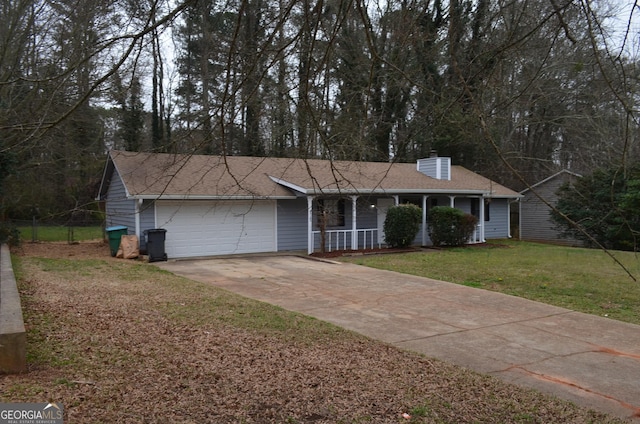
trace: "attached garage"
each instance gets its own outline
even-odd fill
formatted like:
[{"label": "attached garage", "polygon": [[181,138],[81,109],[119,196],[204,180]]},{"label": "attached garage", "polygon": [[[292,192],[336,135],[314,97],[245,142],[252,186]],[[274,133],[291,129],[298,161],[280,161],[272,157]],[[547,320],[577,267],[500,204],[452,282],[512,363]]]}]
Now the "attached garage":
[{"label": "attached garage", "polygon": [[276,201],[268,200],[238,201],[192,201],[156,201],[156,227],[167,229],[165,247],[168,258],[174,258],[267,252],[276,251]]}]

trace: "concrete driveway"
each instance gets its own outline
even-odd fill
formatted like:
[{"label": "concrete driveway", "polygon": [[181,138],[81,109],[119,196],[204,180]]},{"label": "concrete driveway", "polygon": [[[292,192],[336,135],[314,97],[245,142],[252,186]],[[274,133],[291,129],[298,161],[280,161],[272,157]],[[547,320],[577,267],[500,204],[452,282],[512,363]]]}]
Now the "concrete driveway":
[{"label": "concrete driveway", "polygon": [[640,422],[640,327],[527,300],[445,282],[353,265],[291,256],[255,256],[217,259],[188,260],[154,263],[159,267],[190,279],[213,284],[224,289],[308,315],[360,333],[366,336],[500,378],[507,381],[553,394],[586,407],[597,409]]}]

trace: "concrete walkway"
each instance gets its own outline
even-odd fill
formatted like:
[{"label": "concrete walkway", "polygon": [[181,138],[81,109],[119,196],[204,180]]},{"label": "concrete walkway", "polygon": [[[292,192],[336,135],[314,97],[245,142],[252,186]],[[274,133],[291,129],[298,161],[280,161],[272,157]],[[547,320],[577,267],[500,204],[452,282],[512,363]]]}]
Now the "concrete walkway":
[{"label": "concrete walkway", "polygon": [[640,423],[640,327],[501,294],[440,281],[348,264],[326,262],[291,256],[257,256],[155,263],[161,268],[194,280],[210,283],[233,292],[318,318],[382,341],[500,378],[506,381],[550,393],[585,407],[601,410]]}]

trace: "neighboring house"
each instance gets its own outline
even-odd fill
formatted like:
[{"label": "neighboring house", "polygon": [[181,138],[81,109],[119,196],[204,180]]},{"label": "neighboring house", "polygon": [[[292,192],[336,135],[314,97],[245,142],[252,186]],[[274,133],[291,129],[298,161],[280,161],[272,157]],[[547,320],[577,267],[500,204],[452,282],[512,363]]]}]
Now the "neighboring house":
[{"label": "neighboring house", "polygon": [[[319,250],[323,232],[326,250],[354,250],[380,247],[384,242],[383,225],[387,209],[392,205],[410,202],[423,208],[422,227],[415,241],[416,245],[430,245],[427,228],[429,207],[438,205],[453,206],[480,218],[472,242],[481,242],[488,238],[510,238],[509,202],[520,197],[518,193],[459,166],[451,166],[450,158],[433,156],[414,163],[389,163],[225,156],[182,155],[110,151],[100,189],[99,199],[106,202],[106,226],[125,225],[130,233],[140,236],[141,250],[145,249],[144,230],[161,228],[166,230],[165,248],[168,258],[178,258],[230,254],[303,250],[309,253]],[[321,231],[321,216],[324,216],[325,231]]]},{"label": "neighboring house", "polygon": [[519,221],[520,240],[533,241],[576,246],[584,244],[576,239],[560,237],[560,234],[550,216],[551,208],[545,201],[552,205],[556,205],[558,199],[557,192],[560,187],[567,183],[571,184],[577,178],[581,178],[580,175],[567,170],[563,170],[551,176],[522,191],[523,196],[520,201]]}]

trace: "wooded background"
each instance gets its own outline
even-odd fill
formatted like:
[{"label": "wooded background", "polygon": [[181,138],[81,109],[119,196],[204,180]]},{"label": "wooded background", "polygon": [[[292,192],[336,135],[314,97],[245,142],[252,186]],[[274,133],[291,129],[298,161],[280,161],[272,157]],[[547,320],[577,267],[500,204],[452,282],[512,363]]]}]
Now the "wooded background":
[{"label": "wooded background", "polygon": [[63,220],[96,207],[95,197],[108,149],[209,154],[272,156],[380,161],[414,161],[434,150],[457,163],[518,191],[565,168],[584,175],[603,167],[625,167],[639,160],[637,30],[632,21],[638,5],[596,0],[403,0],[399,1],[351,0],[189,0],[182,2],[167,0],[0,0],[0,216],[25,219],[35,215]]}]

